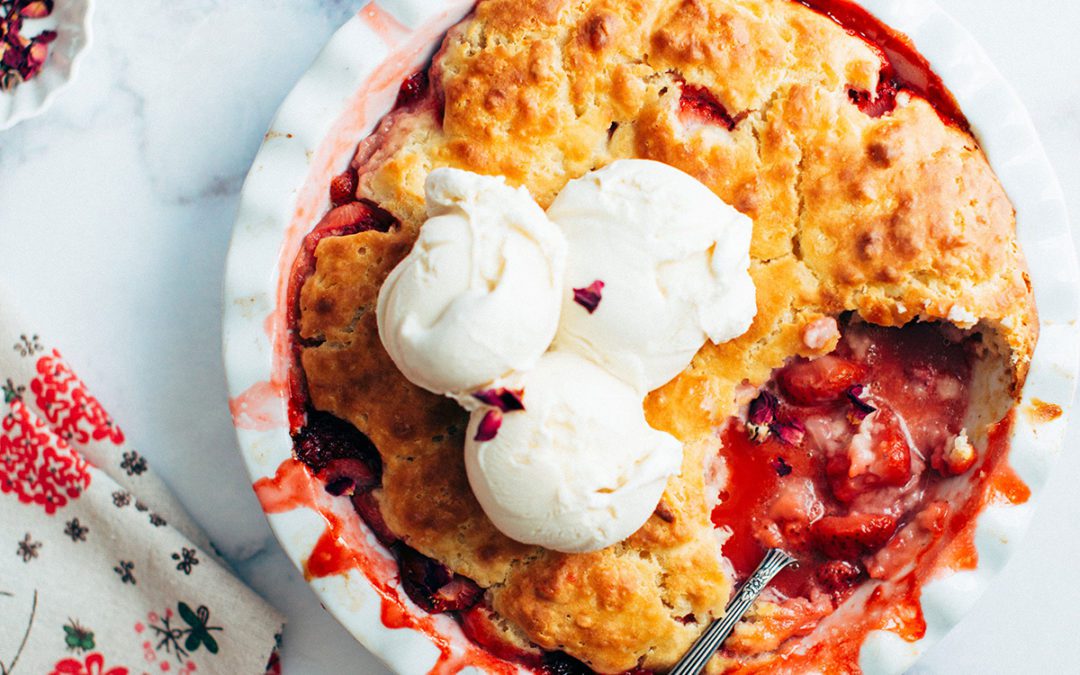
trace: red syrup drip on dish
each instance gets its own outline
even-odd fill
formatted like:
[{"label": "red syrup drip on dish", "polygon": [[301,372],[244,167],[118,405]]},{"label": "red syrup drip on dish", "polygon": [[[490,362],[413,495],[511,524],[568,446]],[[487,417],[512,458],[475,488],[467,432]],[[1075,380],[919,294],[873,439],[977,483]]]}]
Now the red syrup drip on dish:
[{"label": "red syrup drip on dish", "polygon": [[[827,664],[837,669],[856,668],[862,639],[870,630],[887,629],[910,641],[922,638],[926,629],[919,600],[922,585],[941,569],[973,569],[977,563],[974,536],[976,517],[988,503],[1024,503],[1031,493],[1007,463],[1012,413],[990,429],[986,451],[976,466],[954,481],[966,484],[967,494],[960,502],[946,500],[948,478],[930,467],[933,449],[960,430],[967,404],[972,358],[969,342],[950,342],[933,325],[915,324],[899,329],[857,325],[847,326],[834,358],[852,364],[848,377],[859,377],[870,393],[865,400],[891,419],[902,420],[924,458],[911,454],[911,477],[902,487],[880,477],[858,485],[861,491],[849,494],[847,474],[830,471],[830,459],[848,441],[856,423],[847,417],[851,403],[839,398],[830,403],[810,396],[812,377],[794,377],[807,363],[801,359],[778,371],[769,386],[780,402],[779,419],[801,421],[808,429],[803,443],[792,446],[771,435],[764,443],[752,442],[742,422],[734,419],[724,428],[721,451],[731,478],[712,517],[716,525],[732,531],[723,549],[740,580],[748,575],[769,546],[780,545],[798,558],[800,565],[777,576],[773,586],[787,612],[767,628],[790,639],[805,635],[865,583],[874,584],[862,610],[846,623],[832,626],[829,641],[795,652],[798,640],[783,641],[771,659],[738,665],[731,673],[771,672],[782,659],[785,670]],[[819,523],[830,517],[841,521],[850,514],[872,518],[895,517],[896,527],[864,549],[867,530],[833,526],[824,537]],[[790,517],[791,494],[806,495],[804,489],[791,492],[792,486],[809,485],[819,508],[808,517]],[[727,655],[738,660],[758,656],[751,646],[734,641],[726,644]],[[827,380],[819,371],[818,378],[825,392],[844,382]],[[891,423],[873,428],[877,436],[885,434]],[[882,475],[890,476],[887,464],[877,468]]]},{"label": "red syrup drip on dish", "polygon": [[882,52],[883,66],[878,90],[873,97],[870,92],[852,89],[849,93],[853,101],[866,113],[876,117],[894,110],[896,96],[899,91],[907,91],[928,101],[943,120],[966,132],[970,130],[970,124],[952,95],[939,77],[907,37],[890,28],[852,0],[793,0],[830,18],[850,33],[863,39]]},{"label": "red syrup drip on dish", "polygon": [[446,619],[438,615],[418,614],[401,592],[387,581],[394,579],[394,563],[367,541],[356,519],[343,518],[321,483],[303,462],[290,458],[279,466],[274,476],[260,479],[253,486],[266,514],[284,513],[299,508],[314,508],[326,523],[326,527],[304,566],[305,577],[309,579],[343,574],[354,569],[364,574],[381,599],[380,617],[387,628],[409,628],[427,635],[440,652],[438,661],[430,672],[439,675],[450,675],[469,665],[475,665],[489,672],[508,675],[516,672],[516,668],[500,660],[464,639],[454,641],[447,636]]}]

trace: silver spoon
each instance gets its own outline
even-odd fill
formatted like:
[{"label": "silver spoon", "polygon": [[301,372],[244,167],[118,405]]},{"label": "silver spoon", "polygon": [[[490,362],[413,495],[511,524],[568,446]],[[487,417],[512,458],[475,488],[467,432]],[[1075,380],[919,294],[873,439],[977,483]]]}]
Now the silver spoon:
[{"label": "silver spoon", "polygon": [[711,624],[671,671],[668,675],[698,675],[710,659],[731,633],[734,627],[773,578],[786,567],[798,563],[795,559],[779,549],[771,549],[750,577],[746,580],[726,607],[724,616]]}]

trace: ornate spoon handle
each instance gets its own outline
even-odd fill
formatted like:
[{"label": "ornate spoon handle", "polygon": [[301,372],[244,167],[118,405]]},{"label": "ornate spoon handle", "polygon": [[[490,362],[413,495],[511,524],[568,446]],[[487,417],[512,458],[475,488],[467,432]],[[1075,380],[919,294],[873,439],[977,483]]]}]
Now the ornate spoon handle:
[{"label": "ornate spoon handle", "polygon": [[709,660],[730,634],[736,624],[743,616],[771,580],[786,567],[796,563],[795,559],[778,549],[770,549],[757,568],[741,587],[726,607],[724,616],[719,620],[713,622],[669,673],[669,675],[698,675]]}]

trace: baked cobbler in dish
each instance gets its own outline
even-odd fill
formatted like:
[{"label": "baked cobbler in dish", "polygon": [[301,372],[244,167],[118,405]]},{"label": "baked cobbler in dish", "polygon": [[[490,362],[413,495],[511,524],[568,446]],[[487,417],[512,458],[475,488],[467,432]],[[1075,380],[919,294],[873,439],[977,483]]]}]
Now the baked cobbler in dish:
[{"label": "baked cobbler in dish", "polygon": [[[1039,328],[1009,200],[951,97],[911,45],[845,0],[482,0],[468,18],[449,32],[429,68],[405,81],[398,102],[330,187],[332,208],[306,240],[293,272],[295,450],[333,496],[351,499],[358,514],[396,557],[404,590],[425,611],[454,613],[468,636],[500,659],[549,672],[664,672],[689,648],[769,547],[788,550],[801,564],[781,574],[709,665],[710,672],[857,670],[861,636],[883,627],[913,641],[922,635],[918,590],[934,573],[971,566],[973,518],[988,500],[1026,498],[1006,464],[1010,412],[1022,388]],[[433,171],[447,167],[503,178],[546,210],[569,182],[625,159],[650,159],[683,171],[753,221],[749,272],[756,290],[756,315],[745,333],[706,342],[686,369],[644,399],[646,423],[681,444],[681,463],[643,527],[599,551],[563,552],[510,539],[485,513],[466,475],[465,445],[485,435],[456,401],[410,382],[384,348],[376,308],[383,283],[412,249],[429,214],[424,186]],[[605,282],[562,289],[587,319],[612,285]],[[483,392],[501,409],[514,409],[514,394]]]}]

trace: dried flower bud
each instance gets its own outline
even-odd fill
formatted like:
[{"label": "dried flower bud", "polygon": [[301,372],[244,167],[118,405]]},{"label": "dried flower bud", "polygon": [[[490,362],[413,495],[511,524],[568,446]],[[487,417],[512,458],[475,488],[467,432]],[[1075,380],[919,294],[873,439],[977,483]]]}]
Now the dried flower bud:
[{"label": "dried flower bud", "polygon": [[802,423],[796,420],[792,420],[784,422],[778,422],[771,425],[771,431],[784,443],[788,445],[795,446],[801,445],[805,437],[806,431]]},{"label": "dried flower bud", "polygon": [[770,425],[775,421],[779,403],[777,398],[767,391],[763,391],[750,403],[746,427],[750,440],[761,443],[767,439],[770,433]]}]

